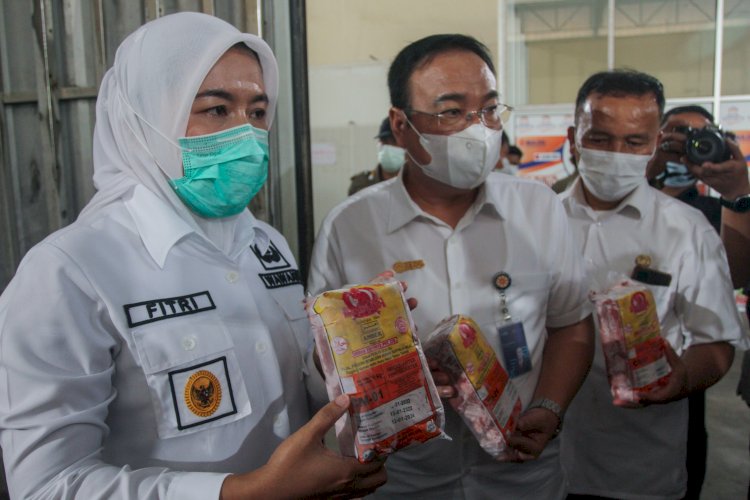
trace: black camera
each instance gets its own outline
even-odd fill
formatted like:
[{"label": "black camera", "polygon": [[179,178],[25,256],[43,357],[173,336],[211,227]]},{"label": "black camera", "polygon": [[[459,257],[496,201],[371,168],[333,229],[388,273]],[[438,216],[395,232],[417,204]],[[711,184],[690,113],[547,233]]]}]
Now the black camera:
[{"label": "black camera", "polygon": [[692,163],[699,165],[705,162],[719,163],[730,159],[731,155],[725,139],[725,133],[718,127],[709,125],[703,128],[697,129],[690,127],[675,127],[675,131],[682,133],[686,135],[685,154],[688,160]]}]

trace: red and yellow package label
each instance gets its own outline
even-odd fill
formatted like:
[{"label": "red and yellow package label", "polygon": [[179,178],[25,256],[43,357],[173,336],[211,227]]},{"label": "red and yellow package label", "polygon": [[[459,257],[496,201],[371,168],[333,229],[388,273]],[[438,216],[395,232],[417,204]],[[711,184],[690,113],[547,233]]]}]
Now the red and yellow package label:
[{"label": "red and yellow package label", "polygon": [[632,353],[629,357],[629,361],[631,369],[631,377],[634,388],[642,392],[647,392],[652,389],[664,384],[665,379],[672,370],[665,355],[665,349],[664,340],[659,336],[653,338],[649,338],[633,348]]},{"label": "red and yellow package label", "polygon": [[343,377],[362,372],[383,363],[416,351],[410,326],[400,291],[393,286],[376,284],[354,287],[349,290],[326,292],[315,302],[314,309],[321,317],[325,326],[338,372]]},{"label": "red and yellow package label", "polygon": [[429,337],[425,345],[426,353],[439,361],[441,368],[452,376],[459,394],[450,401],[456,410],[461,415],[480,441],[483,448],[494,456],[500,455],[504,449],[504,438],[513,431],[521,411],[521,402],[517,391],[498,359],[495,352],[487,341],[477,324],[471,318],[464,316],[454,316],[442,322]]},{"label": "red and yellow package label", "polygon": [[623,333],[627,348],[630,349],[646,341],[660,336],[660,327],[655,305],[651,291],[647,289],[642,289],[621,297],[617,301],[623,327]]},{"label": "red and yellow package label", "polygon": [[355,424],[357,456],[364,462],[388,454],[413,442],[423,442],[443,433],[435,420],[436,406],[428,386],[427,370],[420,355],[400,287],[396,284],[370,284],[322,293],[312,306],[322,320],[330,348],[330,352],[343,392],[349,395],[352,402],[350,413]]},{"label": "red and yellow package label", "polygon": [[668,383],[671,368],[665,355],[666,349],[665,342],[661,335],[661,329],[653,296],[650,290],[644,285],[629,282],[625,282],[595,296],[594,300],[597,310],[597,319],[614,405],[625,405],[638,401],[640,396]]}]

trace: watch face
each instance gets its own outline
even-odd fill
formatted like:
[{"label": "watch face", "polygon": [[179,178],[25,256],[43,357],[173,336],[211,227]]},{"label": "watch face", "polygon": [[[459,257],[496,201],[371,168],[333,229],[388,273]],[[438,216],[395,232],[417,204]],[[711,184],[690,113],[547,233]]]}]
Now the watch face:
[{"label": "watch face", "polygon": [[743,196],[735,201],[734,206],[734,210],[738,212],[746,212],[750,210],[750,196]]}]

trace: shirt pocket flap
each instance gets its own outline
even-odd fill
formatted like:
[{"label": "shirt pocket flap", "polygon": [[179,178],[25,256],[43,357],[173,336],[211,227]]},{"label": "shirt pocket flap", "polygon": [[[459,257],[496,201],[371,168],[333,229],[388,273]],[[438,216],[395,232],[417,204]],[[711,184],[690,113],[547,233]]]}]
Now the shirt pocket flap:
[{"label": "shirt pocket flap", "polygon": [[232,349],[233,343],[225,326],[216,319],[198,319],[192,318],[188,321],[181,321],[167,328],[154,325],[149,327],[133,331],[133,340],[144,372],[149,375],[172,367],[179,366],[210,355]]}]

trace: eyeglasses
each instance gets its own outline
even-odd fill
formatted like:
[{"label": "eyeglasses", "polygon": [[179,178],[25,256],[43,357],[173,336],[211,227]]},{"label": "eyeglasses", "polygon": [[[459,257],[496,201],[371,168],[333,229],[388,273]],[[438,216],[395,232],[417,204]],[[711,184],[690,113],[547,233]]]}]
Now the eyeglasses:
[{"label": "eyeglasses", "polygon": [[499,103],[474,111],[468,112],[457,108],[445,110],[437,113],[426,112],[410,108],[406,110],[407,114],[418,114],[430,117],[436,122],[438,128],[444,130],[456,130],[462,127],[465,122],[471,122],[477,115],[483,124],[489,128],[496,129],[500,129],[504,123],[508,121],[513,108],[504,104]]}]

